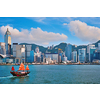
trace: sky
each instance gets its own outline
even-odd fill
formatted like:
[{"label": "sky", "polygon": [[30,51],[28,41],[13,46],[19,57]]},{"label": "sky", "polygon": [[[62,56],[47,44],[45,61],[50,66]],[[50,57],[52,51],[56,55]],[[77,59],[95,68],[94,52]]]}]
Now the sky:
[{"label": "sky", "polygon": [[62,42],[69,43],[77,45],[85,45],[93,43],[98,41],[99,39],[100,41],[100,17],[0,17],[0,42],[4,42],[4,35],[7,29],[8,28],[11,34],[12,39],[12,43],[32,43],[40,45],[45,46],[45,47],[53,45],[57,45]]}]

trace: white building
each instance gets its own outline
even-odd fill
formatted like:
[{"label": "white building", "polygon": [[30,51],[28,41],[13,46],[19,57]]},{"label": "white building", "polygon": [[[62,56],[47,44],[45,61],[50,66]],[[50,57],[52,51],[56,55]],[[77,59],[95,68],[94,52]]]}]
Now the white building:
[{"label": "white building", "polygon": [[43,62],[49,64],[52,62],[51,58],[43,58]]},{"label": "white building", "polygon": [[63,61],[67,62],[67,57],[63,57]]},{"label": "white building", "polygon": [[58,61],[58,53],[45,53],[45,57],[47,58],[51,58],[51,60],[56,60],[57,63]]},{"label": "white building", "polygon": [[72,58],[73,62],[77,62],[77,51],[73,51],[72,54]]}]

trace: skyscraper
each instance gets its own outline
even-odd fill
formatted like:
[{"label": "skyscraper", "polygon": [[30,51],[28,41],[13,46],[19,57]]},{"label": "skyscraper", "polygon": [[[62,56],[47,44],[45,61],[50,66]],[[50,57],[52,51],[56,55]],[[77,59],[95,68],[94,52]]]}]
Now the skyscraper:
[{"label": "skyscraper", "polygon": [[83,49],[79,49],[78,54],[78,61],[82,63],[85,63],[86,59],[86,48],[81,48]]},{"label": "skyscraper", "polygon": [[5,45],[6,53],[7,55],[11,55],[11,34],[8,29],[8,27],[4,37]]},{"label": "skyscraper", "polygon": [[70,43],[66,45],[68,46],[65,47],[65,56],[66,56],[68,60],[72,60],[72,45]]},{"label": "skyscraper", "polygon": [[62,54],[62,49],[59,48],[58,51],[58,61],[60,64],[61,60]]},{"label": "skyscraper", "polygon": [[95,49],[95,45],[89,44],[87,47],[88,59],[90,61],[91,61],[90,54],[90,49]]},{"label": "skyscraper", "polygon": [[77,51],[73,51],[72,54],[72,58],[73,62],[77,62]]}]

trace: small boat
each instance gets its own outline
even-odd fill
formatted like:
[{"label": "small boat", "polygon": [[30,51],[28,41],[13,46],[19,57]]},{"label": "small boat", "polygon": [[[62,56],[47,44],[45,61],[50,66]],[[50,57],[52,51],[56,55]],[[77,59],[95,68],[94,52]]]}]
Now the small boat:
[{"label": "small boat", "polygon": [[12,68],[10,72],[13,76],[25,76],[30,73],[28,65],[27,64],[26,70],[23,63],[21,63],[18,71],[15,71],[14,67],[12,65]]}]

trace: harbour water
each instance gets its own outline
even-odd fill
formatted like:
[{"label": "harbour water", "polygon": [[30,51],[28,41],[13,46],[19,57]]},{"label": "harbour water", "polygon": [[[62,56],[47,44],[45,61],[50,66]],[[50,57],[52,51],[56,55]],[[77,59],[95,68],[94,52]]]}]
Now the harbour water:
[{"label": "harbour water", "polygon": [[[11,67],[13,66],[9,65],[10,66],[6,65],[2,65],[1,67],[0,65],[0,84],[100,84],[100,65],[29,65],[30,70],[30,74],[28,76],[20,77],[12,76],[10,73]],[[19,69],[19,65],[17,65],[15,66],[14,67],[16,71]],[[26,68],[26,65],[25,66]]]}]

